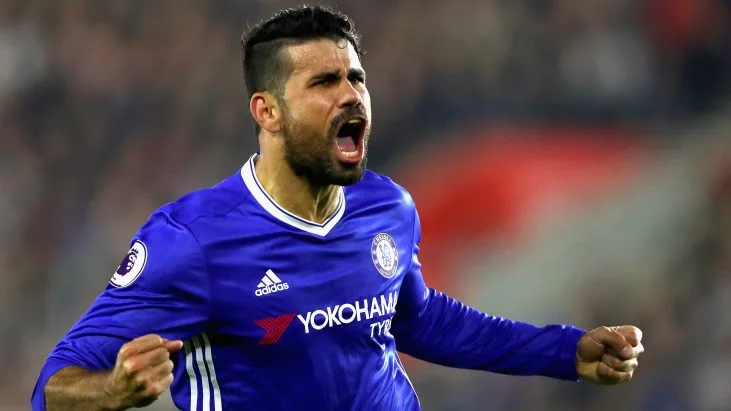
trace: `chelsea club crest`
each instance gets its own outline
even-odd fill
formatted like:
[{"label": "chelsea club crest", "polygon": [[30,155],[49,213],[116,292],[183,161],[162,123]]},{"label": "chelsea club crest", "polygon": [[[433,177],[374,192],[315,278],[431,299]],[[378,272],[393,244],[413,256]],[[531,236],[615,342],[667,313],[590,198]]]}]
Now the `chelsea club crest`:
[{"label": "chelsea club crest", "polygon": [[390,278],[394,276],[397,270],[398,264],[398,251],[395,243],[392,237],[388,234],[384,233],[380,233],[374,237],[371,247],[371,254],[374,265],[380,274],[386,278]]}]

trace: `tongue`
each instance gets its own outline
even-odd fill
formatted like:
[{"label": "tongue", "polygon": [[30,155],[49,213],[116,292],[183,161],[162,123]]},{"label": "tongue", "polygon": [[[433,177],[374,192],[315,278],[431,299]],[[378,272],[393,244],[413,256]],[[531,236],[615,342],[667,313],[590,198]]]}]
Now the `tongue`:
[{"label": "tongue", "polygon": [[337,144],[339,149],[344,152],[352,152],[357,150],[357,146],[356,146],[354,138],[351,136],[345,136],[343,137],[337,137]]}]

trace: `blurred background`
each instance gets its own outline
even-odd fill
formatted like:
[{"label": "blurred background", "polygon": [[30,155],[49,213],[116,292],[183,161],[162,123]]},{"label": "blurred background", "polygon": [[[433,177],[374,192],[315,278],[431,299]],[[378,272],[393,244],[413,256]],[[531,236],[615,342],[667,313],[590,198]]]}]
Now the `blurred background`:
[{"label": "blurred background", "polygon": [[[368,164],[411,190],[422,217],[424,272],[428,282],[489,313],[539,323],[568,322],[588,329],[601,324],[636,324],[644,328],[647,351],[631,385],[613,388],[592,387],[540,378],[519,378],[443,368],[408,359],[406,364],[425,410],[649,410],[731,411],[731,54],[731,0],[346,0],[329,3],[350,14],[362,34],[375,120]],[[236,171],[257,147],[240,72],[239,38],[243,28],[296,1],[89,0],[0,0],[0,347],[0,411],[28,410],[30,393],[46,354],[105,286],[127,248],[131,236],[155,208],[195,188],[210,186]],[[151,408],[173,409],[166,397]]]}]

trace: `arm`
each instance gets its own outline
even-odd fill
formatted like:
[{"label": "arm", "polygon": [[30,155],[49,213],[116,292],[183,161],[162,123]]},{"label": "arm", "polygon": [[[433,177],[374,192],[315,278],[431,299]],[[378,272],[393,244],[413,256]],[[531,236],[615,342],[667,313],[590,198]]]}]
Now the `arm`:
[{"label": "arm", "polygon": [[90,371],[81,367],[71,366],[62,369],[51,377],[45,387],[45,395],[49,410],[68,411],[79,409],[117,410],[122,408],[104,389],[111,375],[111,371]]},{"label": "arm", "polygon": [[92,371],[76,366],[65,367],[49,378],[44,390],[48,408],[61,411],[81,409],[94,410],[120,410],[147,405],[155,401],[173,381],[173,365],[168,356],[182,348],[182,341],[167,341],[156,335],[148,335],[136,339],[122,346],[113,371]]},{"label": "arm", "polygon": [[[110,401],[110,393],[121,397],[128,391],[122,382],[126,382],[139,388],[139,383],[168,378],[163,372],[168,368],[169,373],[180,356],[169,357],[182,346],[181,342],[203,332],[209,317],[209,289],[204,260],[197,242],[188,229],[161,213],[156,213],[139,232],[130,251],[123,261],[106,290],[99,295],[91,307],[50,353],[38,379],[31,401],[33,410],[87,409],[92,410],[120,409],[115,397]],[[109,378],[117,372],[111,384]]]},{"label": "arm", "polygon": [[569,380],[577,380],[576,359],[577,343],[585,331],[574,327],[563,325],[550,325],[542,327],[488,315],[471,308],[456,300],[425,285],[418,259],[418,245],[420,238],[420,227],[418,216],[414,210],[414,250],[402,284],[392,330],[399,351],[423,360],[446,366],[481,370],[514,375],[540,375]]}]

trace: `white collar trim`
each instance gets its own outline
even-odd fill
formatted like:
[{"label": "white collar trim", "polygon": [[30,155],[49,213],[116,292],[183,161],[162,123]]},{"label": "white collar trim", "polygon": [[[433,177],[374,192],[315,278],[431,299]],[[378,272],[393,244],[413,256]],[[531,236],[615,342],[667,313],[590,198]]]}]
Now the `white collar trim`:
[{"label": "white collar trim", "polygon": [[321,224],[316,223],[299,217],[291,213],[276,203],[274,199],[264,190],[255,174],[254,161],[258,155],[254,154],[241,169],[241,175],[245,184],[257,202],[272,216],[285,223],[306,232],[324,237],[332,230],[341,219],[344,214],[345,208],[345,196],[342,187],[338,187],[339,191],[339,201],[336,210]]}]

